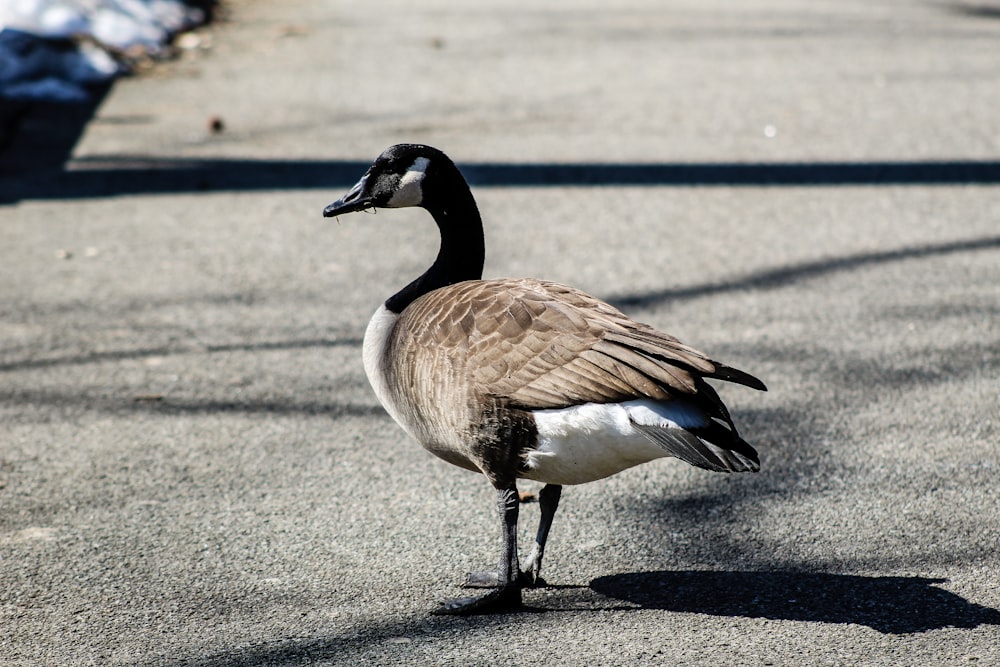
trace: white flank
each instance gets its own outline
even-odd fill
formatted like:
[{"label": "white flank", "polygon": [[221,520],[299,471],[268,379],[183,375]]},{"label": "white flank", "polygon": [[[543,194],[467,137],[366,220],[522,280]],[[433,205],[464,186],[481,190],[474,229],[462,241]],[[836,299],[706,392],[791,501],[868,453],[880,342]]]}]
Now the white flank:
[{"label": "white flank", "polygon": [[666,451],[651,441],[634,428],[633,423],[668,428],[682,428],[705,424],[706,418],[695,406],[679,401],[664,403],[648,400],[637,400],[620,403],[606,404],[590,403],[563,409],[533,411],[538,433],[538,448],[527,454],[529,470],[524,477],[554,484],[580,484],[603,478],[639,464],[669,455]]},{"label": "white flank", "polygon": [[398,208],[416,206],[420,205],[423,199],[422,184],[429,162],[428,158],[418,157],[402,176],[397,188],[385,206],[389,208]]}]

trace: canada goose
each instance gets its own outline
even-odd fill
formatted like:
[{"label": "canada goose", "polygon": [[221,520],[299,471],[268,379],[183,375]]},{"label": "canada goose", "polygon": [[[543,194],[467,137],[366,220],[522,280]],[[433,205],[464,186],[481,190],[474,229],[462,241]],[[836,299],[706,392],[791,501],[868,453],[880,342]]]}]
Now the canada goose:
[{"label": "canada goose", "polygon": [[[521,587],[537,585],[546,541],[563,485],[590,482],[657,458],[673,456],[698,467],[721,472],[757,471],[760,463],[755,449],[740,437],[726,407],[705,378],[724,380],[766,391],[764,383],[749,374],[721,364],[667,334],[633,320],[609,304],[571,287],[535,279],[482,279],[485,251],[482,221],[470,189],[455,164],[443,152],[425,145],[399,144],[386,149],[347,194],[324,209],[325,218],[372,208],[424,207],[434,218],[442,236],[439,254],[428,270],[387,300],[372,317],[363,340],[364,367],[376,395],[391,417],[426,449],[452,464],[484,474],[497,490],[502,529],[502,545],[498,570],[467,575],[466,586],[492,589],[482,597],[450,599],[433,613],[464,614],[521,604]],[[519,477],[544,482],[539,498],[541,517],[536,540],[524,570],[520,570],[516,541],[519,499],[515,483]]]}]

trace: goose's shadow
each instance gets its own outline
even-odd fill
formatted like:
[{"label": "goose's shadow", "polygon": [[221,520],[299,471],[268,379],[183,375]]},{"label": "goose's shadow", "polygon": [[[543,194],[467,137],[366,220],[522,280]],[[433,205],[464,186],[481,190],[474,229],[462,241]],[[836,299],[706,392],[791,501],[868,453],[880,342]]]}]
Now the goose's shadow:
[{"label": "goose's shadow", "polygon": [[916,577],[878,577],[817,573],[765,571],[657,571],[641,573],[629,573],[600,577],[591,582],[590,589],[602,595],[636,604],[641,608],[712,615],[842,624],[864,625],[884,634],[911,634],[948,627],[971,629],[983,625],[1000,625],[1000,611],[975,604],[937,586],[947,580]]}]

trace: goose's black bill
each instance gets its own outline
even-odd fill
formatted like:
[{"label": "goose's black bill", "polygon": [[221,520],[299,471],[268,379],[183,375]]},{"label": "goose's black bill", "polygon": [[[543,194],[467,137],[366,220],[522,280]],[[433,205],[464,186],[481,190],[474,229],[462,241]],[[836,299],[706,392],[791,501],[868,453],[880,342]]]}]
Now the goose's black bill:
[{"label": "goose's black bill", "polygon": [[344,214],[365,210],[374,206],[374,202],[372,197],[367,191],[367,177],[364,177],[356,184],[341,198],[325,207],[323,213],[323,217],[332,217]]}]

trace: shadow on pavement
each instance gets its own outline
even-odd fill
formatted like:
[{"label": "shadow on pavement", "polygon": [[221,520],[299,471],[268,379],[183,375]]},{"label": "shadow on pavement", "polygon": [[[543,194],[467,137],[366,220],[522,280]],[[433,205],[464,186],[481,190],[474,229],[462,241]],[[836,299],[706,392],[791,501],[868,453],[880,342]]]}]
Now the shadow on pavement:
[{"label": "shadow on pavement", "polygon": [[[472,185],[483,187],[624,186],[799,186],[1000,184],[1000,160],[926,160],[916,161],[765,163],[640,163],[620,164],[598,163],[462,163],[462,169]],[[0,198],[0,205],[24,199],[58,199],[210,191],[336,188],[352,184],[370,165],[370,161],[148,158],[140,156],[87,157],[70,162],[65,170],[41,172],[7,180]],[[8,166],[4,171],[18,174]]]},{"label": "shadow on pavement", "polygon": [[[0,99],[0,185],[20,178],[30,183],[36,183],[39,187],[59,173],[70,158],[74,147],[110,89],[110,83],[93,89],[93,99],[85,103],[65,103]],[[6,201],[6,193],[0,191],[0,204]]]},{"label": "shadow on pavement", "polygon": [[629,573],[596,578],[590,588],[601,595],[637,604],[640,608],[720,616],[865,625],[883,634],[911,634],[948,627],[971,629],[983,625],[1000,625],[1000,611],[974,604],[957,595],[935,586],[947,580],[916,577],[873,577],[816,573],[738,571],[660,571],[643,573]]},{"label": "shadow on pavement", "polygon": [[780,288],[801,281],[843,271],[848,271],[873,265],[950,254],[1000,248],[1000,235],[860,253],[766,269],[752,274],[737,277],[727,281],[621,295],[608,299],[611,304],[621,309],[652,306],[663,302],[703,297],[732,292]]},{"label": "shadow on pavement", "polygon": [[[590,590],[602,597],[623,601],[627,604],[610,608],[616,611],[653,610],[721,616],[839,624],[864,625],[884,634],[905,635],[945,628],[973,629],[983,625],[1000,625],[1000,611],[972,603],[935,585],[946,580],[915,577],[877,577],[770,571],[660,571],[643,573],[629,573],[597,578],[590,583]],[[575,605],[568,609],[527,607],[523,609],[456,619],[418,614],[387,623],[369,625],[356,634],[322,637],[288,638],[203,657],[183,659],[176,664],[203,667],[248,667],[267,664],[304,665],[330,659],[343,660],[343,664],[400,637],[422,641],[451,634],[457,626],[468,632],[501,624],[524,627],[526,632],[537,627],[537,614],[560,613],[587,614],[608,612],[608,606],[586,602],[574,593]]]},{"label": "shadow on pavement", "polygon": [[329,338],[210,344],[195,346],[156,346],[118,350],[96,351],[58,356],[24,358],[7,361],[0,361],[0,372],[64,366],[80,365],[183,354],[189,354],[231,352],[259,352],[351,346],[361,348],[362,339],[350,337]]}]

